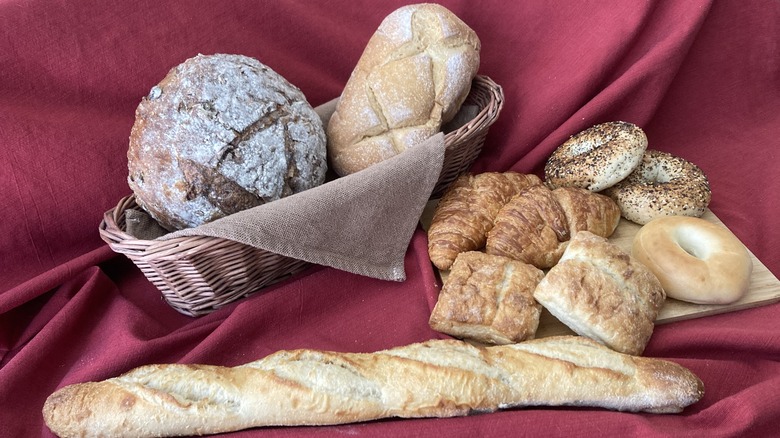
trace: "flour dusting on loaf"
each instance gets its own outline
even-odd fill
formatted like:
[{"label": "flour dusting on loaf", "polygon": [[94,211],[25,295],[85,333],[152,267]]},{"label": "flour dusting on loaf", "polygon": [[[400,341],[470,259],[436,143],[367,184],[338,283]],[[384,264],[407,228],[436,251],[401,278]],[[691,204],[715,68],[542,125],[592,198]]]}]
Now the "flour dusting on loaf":
[{"label": "flour dusting on loaf", "polygon": [[344,89],[327,127],[329,160],[334,171],[340,175],[350,174],[392,157],[422,142],[441,130],[441,126],[455,116],[466,98],[479,66],[480,42],[475,32],[454,14],[442,6],[434,4],[418,4],[401,7],[386,17],[368,42]]},{"label": "flour dusting on loaf", "polygon": [[128,154],[128,182],[136,197],[136,201],[164,227],[171,230],[191,227],[314,187],[324,182],[327,167],[325,134],[321,120],[299,89],[258,60],[242,55],[216,54],[196,56],[177,66],[143,98],[136,111],[136,120],[131,132]]}]

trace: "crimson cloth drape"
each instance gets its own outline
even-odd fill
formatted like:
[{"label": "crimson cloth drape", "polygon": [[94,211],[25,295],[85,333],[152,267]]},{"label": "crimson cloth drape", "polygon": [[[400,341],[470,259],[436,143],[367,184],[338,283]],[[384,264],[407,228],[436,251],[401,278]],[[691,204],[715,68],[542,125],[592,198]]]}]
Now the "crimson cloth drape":
[{"label": "crimson cloth drape", "polygon": [[[1,0],[0,11],[0,436],[51,436],[39,413],[46,396],[65,384],[111,377],[143,364],[176,362],[234,365],[257,359],[277,350],[306,347],[344,351],[372,351],[441,336],[426,325],[437,293],[435,276],[427,259],[425,235],[418,228],[406,254],[407,281],[400,283],[375,280],[314,266],[292,279],[197,320],[174,312],[132,263],[108,249],[96,232],[102,215],[127,193],[127,141],[137,103],[173,66],[199,53],[237,53],[255,57],[300,87],[315,107],[337,96],[380,19],[405,2],[358,0],[256,2],[242,1],[134,2]],[[773,0],[733,1],[496,1],[442,1],[478,33],[483,47],[480,72],[503,86],[507,101],[473,170],[540,172],[548,154],[570,135],[601,121],[628,120],[645,128],[651,148],[674,153],[698,164],[709,176],[713,192],[711,209],[776,276],[780,271],[780,233],[777,228],[780,158],[780,2]],[[706,397],[679,415],[625,414],[596,409],[532,408],[454,419],[386,420],[334,427],[254,429],[230,435],[235,437],[316,435],[413,436],[768,436],[780,426],[780,306],[771,306],[659,326],[644,354],[673,360],[691,369],[705,382]]]}]

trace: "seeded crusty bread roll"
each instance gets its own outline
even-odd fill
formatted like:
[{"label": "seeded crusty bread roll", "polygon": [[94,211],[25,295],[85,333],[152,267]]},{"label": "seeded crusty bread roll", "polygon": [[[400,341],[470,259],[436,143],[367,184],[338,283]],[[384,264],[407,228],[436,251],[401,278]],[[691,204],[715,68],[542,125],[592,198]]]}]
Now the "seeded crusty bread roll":
[{"label": "seeded crusty bread roll", "polygon": [[480,42],[475,32],[449,10],[437,4],[417,4],[400,7],[386,17],[368,42],[345,87],[327,128],[329,161],[336,173],[343,176],[360,170],[396,155],[439,132],[442,125],[454,117],[468,94],[479,65]]},{"label": "seeded crusty bread roll", "polygon": [[699,400],[703,394],[703,383],[686,368],[668,361],[619,354],[583,337],[563,336],[494,347],[480,348],[456,340],[434,340],[373,353],[340,353],[309,350],[281,351],[254,362],[233,368],[199,365],[151,365],[138,368],[119,377],[100,382],[76,384],[62,388],[47,399],[43,409],[45,421],[52,431],[62,437],[81,436],[144,437],[217,433],[259,426],[340,424],[390,417],[447,417],[520,406],[551,405],[593,406],[625,411],[644,411],[656,413],[674,413]]}]

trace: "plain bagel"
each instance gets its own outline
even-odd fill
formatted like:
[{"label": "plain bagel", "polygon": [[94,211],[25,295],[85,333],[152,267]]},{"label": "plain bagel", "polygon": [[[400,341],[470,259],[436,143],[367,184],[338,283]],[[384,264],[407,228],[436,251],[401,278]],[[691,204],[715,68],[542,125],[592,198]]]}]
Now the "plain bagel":
[{"label": "plain bagel", "polygon": [[545,177],[547,184],[553,188],[571,186],[583,188],[597,192],[612,186],[628,176],[639,164],[647,147],[647,138],[642,129],[631,123],[620,121],[614,121],[595,125],[573,136],[557,148],[548,159],[545,168]]},{"label": "plain bagel", "polygon": [[605,195],[612,197],[621,209],[623,217],[639,224],[645,224],[656,218],[666,216],[682,216],[701,217],[711,200],[711,191],[707,177],[699,167],[684,159],[661,151],[647,150],[638,166],[628,177],[604,191]]},{"label": "plain bagel", "polygon": [[681,216],[657,218],[642,227],[635,236],[632,247],[632,256],[651,270],[660,281],[668,297],[700,304],[726,304],[735,302],[744,296],[748,290],[752,266],[752,260],[746,248],[727,228],[714,224],[703,219]]}]

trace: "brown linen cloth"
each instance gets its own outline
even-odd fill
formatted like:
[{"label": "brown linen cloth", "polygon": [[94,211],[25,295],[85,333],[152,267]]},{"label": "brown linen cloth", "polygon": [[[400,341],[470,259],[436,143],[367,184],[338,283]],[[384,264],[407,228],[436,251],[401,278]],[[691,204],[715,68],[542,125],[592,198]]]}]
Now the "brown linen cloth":
[{"label": "brown linen cloth", "polygon": [[[195,227],[161,235],[165,231],[144,213],[136,210],[127,211],[128,233],[139,238],[155,238],[163,240],[186,236],[208,236],[228,239],[281,255],[378,279],[405,281],[404,258],[410,240],[441,171],[445,150],[444,135],[440,132],[423,143],[396,156],[359,172],[339,178],[317,187]],[[335,100],[316,108],[326,124],[335,107]]]}]

